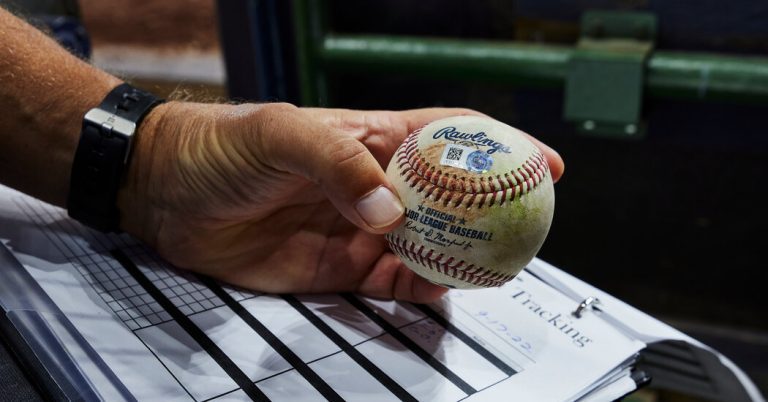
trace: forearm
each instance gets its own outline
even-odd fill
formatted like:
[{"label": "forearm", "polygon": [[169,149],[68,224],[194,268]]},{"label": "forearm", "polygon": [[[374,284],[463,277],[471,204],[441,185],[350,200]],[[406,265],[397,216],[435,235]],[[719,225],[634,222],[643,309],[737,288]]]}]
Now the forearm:
[{"label": "forearm", "polygon": [[68,190],[71,164],[78,141],[83,115],[91,108],[97,106],[108,92],[120,83],[119,79],[95,68],[73,56],[47,36],[23,21],[0,8],[0,38],[4,41],[0,45],[0,182],[41,199],[61,206],[65,205]]}]

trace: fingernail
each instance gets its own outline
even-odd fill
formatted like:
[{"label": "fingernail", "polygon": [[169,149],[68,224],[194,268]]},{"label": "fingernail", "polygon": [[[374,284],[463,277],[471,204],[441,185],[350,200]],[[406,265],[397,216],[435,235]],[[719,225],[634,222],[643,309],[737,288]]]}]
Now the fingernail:
[{"label": "fingernail", "polygon": [[404,211],[404,207],[398,198],[386,187],[381,186],[376,189],[365,196],[357,202],[356,209],[360,216],[372,227],[377,229],[388,226],[400,218]]}]

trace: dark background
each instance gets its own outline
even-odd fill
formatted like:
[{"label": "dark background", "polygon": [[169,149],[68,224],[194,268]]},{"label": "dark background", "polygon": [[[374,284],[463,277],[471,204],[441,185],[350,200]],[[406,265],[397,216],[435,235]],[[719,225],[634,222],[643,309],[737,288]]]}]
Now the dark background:
[{"label": "dark background", "polygon": [[[761,294],[767,277],[762,255],[768,241],[766,233],[768,198],[764,174],[768,171],[767,106],[661,100],[646,100],[644,107],[649,127],[646,140],[628,141],[582,137],[562,119],[562,91],[523,90],[494,84],[472,85],[400,77],[396,74],[331,74],[331,105],[340,107],[396,109],[439,105],[472,107],[529,132],[559,151],[566,162],[566,174],[556,187],[557,207],[551,233],[539,256],[653,314],[767,330],[766,300]],[[543,2],[534,0],[513,2],[440,0],[369,2],[331,0],[330,29],[346,33],[377,33],[572,43],[576,41],[580,10],[595,8],[652,10],[661,22],[657,48],[768,54],[768,5],[746,1],[724,2],[706,1],[670,2],[624,1]]]},{"label": "dark background", "polygon": [[[768,325],[765,252],[768,247],[768,194],[766,190],[768,166],[768,107],[764,105],[647,99],[643,105],[649,133],[643,141],[629,141],[589,138],[577,134],[571,125],[563,122],[563,90],[532,90],[492,84],[470,85],[444,81],[363,72],[330,74],[330,106],[367,109],[399,109],[440,105],[470,107],[531,133],[560,152],[566,164],[565,176],[556,186],[556,213],[550,233],[539,257],[716,347],[741,365],[765,390],[768,383]],[[587,1],[493,0],[481,1],[437,0],[369,2],[334,0],[330,2],[329,26],[332,32],[395,34],[575,44],[581,12],[589,9],[648,10],[659,18],[658,49],[700,51],[746,55],[768,55],[768,3],[745,0],[729,1]]]}]

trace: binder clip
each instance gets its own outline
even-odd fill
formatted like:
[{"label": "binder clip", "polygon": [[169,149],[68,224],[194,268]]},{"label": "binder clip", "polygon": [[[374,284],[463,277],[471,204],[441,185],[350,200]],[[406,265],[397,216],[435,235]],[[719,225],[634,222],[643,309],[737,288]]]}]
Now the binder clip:
[{"label": "binder clip", "polygon": [[596,305],[600,305],[600,301],[597,297],[589,296],[582,301],[571,314],[577,318],[581,318],[583,312],[588,308],[597,309]]}]

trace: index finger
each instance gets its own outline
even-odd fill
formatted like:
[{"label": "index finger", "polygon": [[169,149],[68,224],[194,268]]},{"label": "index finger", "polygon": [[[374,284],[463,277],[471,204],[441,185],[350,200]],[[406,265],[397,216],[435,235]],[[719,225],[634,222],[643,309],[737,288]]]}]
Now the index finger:
[{"label": "index finger", "polygon": [[[402,137],[403,139],[411,132],[422,127],[432,121],[445,117],[465,115],[488,116],[479,112],[470,109],[450,108],[430,108],[426,109],[417,109],[400,112],[406,124],[407,132]],[[550,168],[554,183],[561,178],[564,171],[564,162],[561,156],[555,150],[529,134],[524,133],[530,141],[534,143],[544,155]]]},{"label": "index finger", "polygon": [[[378,161],[385,166],[403,140],[412,132],[435,120],[453,116],[472,115],[490,117],[475,110],[464,108],[426,108],[401,111],[366,111],[343,109],[306,108],[305,111],[314,117],[333,127],[348,133],[364,143]],[[526,135],[543,153],[550,167],[553,179],[556,183],[561,177],[564,171],[564,163],[562,157],[553,149],[534,137],[526,133]]]}]

